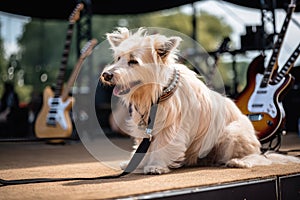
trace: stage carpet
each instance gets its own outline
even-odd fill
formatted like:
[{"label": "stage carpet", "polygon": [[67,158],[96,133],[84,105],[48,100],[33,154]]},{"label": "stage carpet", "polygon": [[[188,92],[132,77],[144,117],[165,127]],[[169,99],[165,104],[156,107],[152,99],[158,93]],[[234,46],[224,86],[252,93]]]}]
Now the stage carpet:
[{"label": "stage carpet", "polygon": [[[244,182],[255,180],[264,180],[281,176],[291,175],[300,173],[300,164],[289,164],[287,165],[277,165],[249,168],[251,169],[241,169],[218,167],[186,168],[175,170],[168,174],[162,175],[152,175],[130,174],[120,178],[110,180],[74,181],[46,183],[6,186],[0,187],[0,199],[10,200],[11,199],[65,199],[114,199],[130,197],[137,197],[148,194],[150,199],[153,193],[178,190],[187,188],[217,186],[224,184]],[[4,142],[0,143],[0,179],[53,178],[78,177],[93,177],[116,174],[122,171],[113,169],[95,159],[86,149],[80,141],[67,141],[65,145],[50,145],[40,141],[38,142]],[[300,148],[300,140],[297,134],[292,134],[289,138],[284,135],[281,149],[285,150],[290,149]],[[114,141],[126,144],[129,139],[120,138],[122,139],[115,138]],[[119,162],[117,157],[114,162]],[[106,153],[109,155],[109,148]]]}]

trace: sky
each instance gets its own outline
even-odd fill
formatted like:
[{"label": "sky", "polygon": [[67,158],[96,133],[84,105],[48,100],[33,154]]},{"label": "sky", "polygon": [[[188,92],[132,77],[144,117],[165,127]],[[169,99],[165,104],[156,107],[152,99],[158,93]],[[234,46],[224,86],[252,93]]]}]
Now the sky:
[{"label": "sky", "polygon": [[[201,13],[203,11],[207,12],[213,15],[223,18],[224,22],[231,26],[233,29],[233,34],[230,39],[235,43],[237,49],[239,48],[240,40],[240,36],[245,34],[245,25],[261,25],[261,14],[259,9],[252,9],[244,7],[234,5],[223,1],[217,0],[206,0],[204,1],[200,1],[196,3],[197,11]],[[17,46],[16,40],[22,32],[23,25],[31,19],[23,16],[14,15],[2,12],[0,12],[1,30],[1,36],[4,40],[4,45],[6,52],[6,56],[8,56],[12,53],[17,51],[18,47]],[[300,13],[293,13],[293,19],[289,24],[279,59],[279,62],[282,63],[286,60],[288,55],[294,50],[300,41],[300,27],[298,27],[294,21],[300,22]],[[276,26],[277,32],[279,32],[283,23],[286,14],[283,9],[278,9],[275,16],[276,22]],[[186,5],[181,7],[184,12],[191,12],[192,10],[191,5]],[[297,63],[300,63],[300,59],[299,57]],[[250,55],[250,60],[252,56],[254,55]]]},{"label": "sky", "polygon": [[1,28],[0,26],[1,33],[1,37],[4,41],[5,56],[7,57],[18,50],[17,42],[17,38],[19,37],[22,32],[24,23],[26,23],[31,19],[28,17],[20,16],[2,12],[0,12],[0,16]]}]

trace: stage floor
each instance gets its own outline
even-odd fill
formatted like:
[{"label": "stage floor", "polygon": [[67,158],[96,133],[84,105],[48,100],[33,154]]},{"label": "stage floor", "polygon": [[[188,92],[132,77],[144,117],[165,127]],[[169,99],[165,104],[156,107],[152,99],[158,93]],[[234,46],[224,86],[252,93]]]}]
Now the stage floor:
[{"label": "stage floor", "polygon": [[[143,199],[152,198],[168,194],[173,191],[178,192],[188,189],[215,187],[233,183],[236,184],[255,181],[273,180],[277,181],[277,177],[300,174],[300,164],[289,164],[287,165],[277,165],[260,167],[256,167],[248,169],[238,169],[219,167],[187,168],[179,169],[164,175],[152,175],[130,174],[119,179],[107,180],[75,181],[5,186],[0,187],[0,199],[65,199],[116,199],[132,197],[139,199]],[[66,145],[50,145],[43,142],[4,142],[0,143],[0,179],[52,178],[81,177],[94,177],[106,175],[117,174],[122,171],[113,169],[95,159],[86,149],[80,141],[67,141]],[[300,137],[295,133],[289,133],[282,137],[282,145],[280,150],[285,150],[300,149]],[[114,142],[119,143],[127,149],[128,139],[122,138],[113,138]],[[115,156],[111,162],[120,162],[119,158]],[[109,158],[109,148],[105,153]],[[298,187],[300,188],[300,183],[297,183]],[[293,154],[299,154],[299,151]]]}]

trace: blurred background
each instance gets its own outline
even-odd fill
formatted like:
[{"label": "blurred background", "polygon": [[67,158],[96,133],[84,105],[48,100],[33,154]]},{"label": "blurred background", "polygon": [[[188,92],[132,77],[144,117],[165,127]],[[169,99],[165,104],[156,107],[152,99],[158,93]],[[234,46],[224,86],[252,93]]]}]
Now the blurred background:
[{"label": "blurred background", "polygon": [[[0,4],[0,97],[4,95],[6,82],[12,83],[18,98],[18,104],[19,110],[14,122],[18,121],[19,125],[8,125],[4,122],[0,124],[1,131],[0,138],[35,138],[33,125],[42,105],[42,93],[46,86],[53,86],[56,82],[65,43],[70,14],[78,2],[83,2],[85,6],[78,21],[76,22],[66,69],[66,81],[70,75],[80,55],[80,50],[86,41],[96,37],[99,43],[105,41],[105,34],[120,26],[132,29],[143,27],[161,27],[177,31],[195,39],[214,59],[218,58],[217,68],[220,72],[226,88],[226,95],[234,99],[243,89],[247,82],[247,70],[250,62],[263,51],[266,55],[267,61],[271,54],[274,42],[281,29],[290,1],[277,1],[273,0],[253,1],[246,3],[240,3],[240,1],[211,0],[189,1],[180,0],[174,1],[102,1],[57,1],[41,2],[10,0],[2,0]],[[298,58],[291,72],[296,79],[295,83],[283,100],[287,116],[286,130],[291,131],[298,131],[298,119],[300,115],[300,67],[300,59]],[[300,40],[300,19],[299,6],[297,5],[291,19],[281,51],[279,59],[279,68],[283,65],[297,46]],[[102,101],[96,107],[101,123],[110,130],[109,115],[111,111],[109,89],[101,95]],[[197,57],[197,52],[191,51],[188,55]],[[223,42],[227,41],[226,47],[221,49]]]}]

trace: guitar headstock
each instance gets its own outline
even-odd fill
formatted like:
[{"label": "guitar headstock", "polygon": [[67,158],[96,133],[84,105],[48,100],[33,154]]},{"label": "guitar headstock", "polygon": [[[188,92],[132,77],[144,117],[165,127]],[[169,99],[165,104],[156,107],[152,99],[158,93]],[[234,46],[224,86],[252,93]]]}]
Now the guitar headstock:
[{"label": "guitar headstock", "polygon": [[289,5],[287,6],[290,8],[295,8],[296,6],[296,1],[298,0],[291,0]]},{"label": "guitar headstock", "polygon": [[89,40],[84,46],[81,50],[81,52],[80,50],[81,54],[80,58],[83,58],[81,59],[85,58],[91,54],[93,49],[96,45],[98,43],[97,39],[91,39],[93,40]]},{"label": "guitar headstock", "polygon": [[77,5],[71,14],[69,18],[69,22],[72,23],[77,22],[75,21],[79,20],[80,16],[80,13],[83,8],[84,8],[84,4],[82,3],[78,3]]},{"label": "guitar headstock", "polygon": [[291,0],[291,4],[296,5],[296,1],[298,0]]}]

